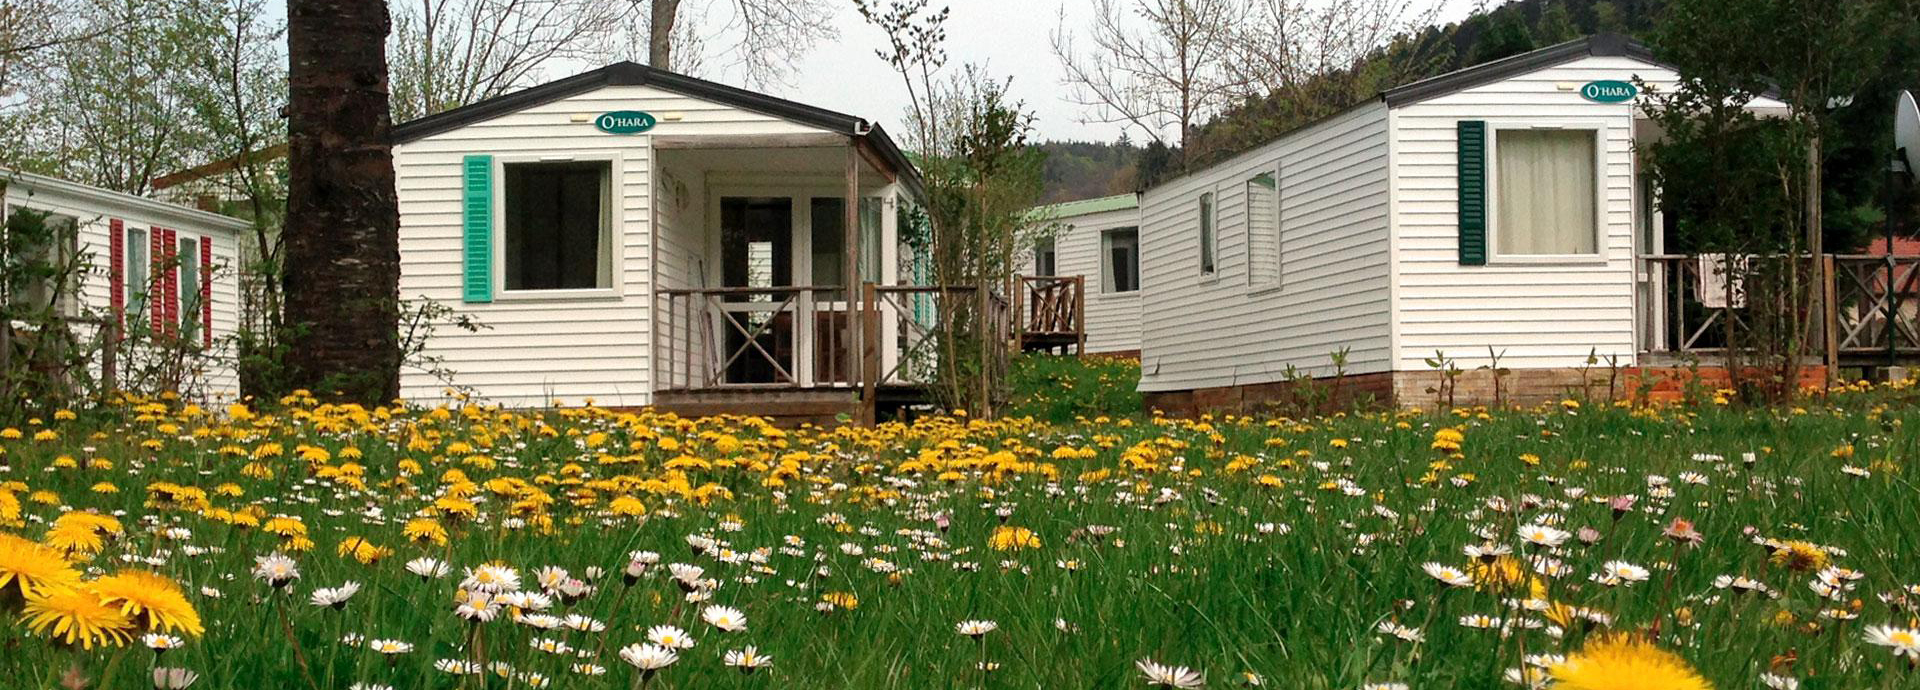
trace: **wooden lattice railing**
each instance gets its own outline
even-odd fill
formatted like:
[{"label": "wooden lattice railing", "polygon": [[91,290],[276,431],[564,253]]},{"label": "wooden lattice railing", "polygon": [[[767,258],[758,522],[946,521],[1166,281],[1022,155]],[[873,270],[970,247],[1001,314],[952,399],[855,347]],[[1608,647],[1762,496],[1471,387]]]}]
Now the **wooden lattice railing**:
[{"label": "wooden lattice railing", "polygon": [[1074,346],[1076,353],[1084,349],[1085,331],[1085,277],[1077,276],[1015,276],[1013,293],[1016,302],[1013,310],[1021,316],[1015,326],[1023,348],[1038,347],[1042,348]]}]

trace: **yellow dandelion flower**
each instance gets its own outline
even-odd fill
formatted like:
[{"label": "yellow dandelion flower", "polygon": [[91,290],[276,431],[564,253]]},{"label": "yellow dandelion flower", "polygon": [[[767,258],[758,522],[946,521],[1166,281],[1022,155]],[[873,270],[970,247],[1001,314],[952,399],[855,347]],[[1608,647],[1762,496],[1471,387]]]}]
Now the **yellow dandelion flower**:
[{"label": "yellow dandelion flower", "polygon": [[123,646],[130,640],[135,629],[133,622],[118,608],[102,602],[99,596],[84,587],[67,587],[48,590],[27,598],[21,617],[30,631],[36,634],[44,634],[66,645],[77,645],[89,650],[96,646]]},{"label": "yellow dandelion flower", "polygon": [[448,532],[439,522],[430,518],[415,518],[408,521],[403,528],[403,534],[407,539],[416,543],[425,545],[444,546],[448,539]]},{"label": "yellow dandelion flower", "polygon": [[58,550],[10,534],[0,533],[0,598],[9,598],[14,595],[29,597],[55,589],[66,589],[78,585],[80,573],[76,572]]},{"label": "yellow dandelion flower", "polygon": [[1711,684],[1703,678],[1680,656],[1643,640],[1623,635],[1608,635],[1591,640],[1578,652],[1550,668],[1554,690],[1711,690]]},{"label": "yellow dandelion flower", "polygon": [[990,537],[988,543],[991,548],[1000,551],[1037,548],[1041,547],[1041,541],[1035,533],[1028,528],[1003,525],[996,528]]},{"label": "yellow dandelion flower", "polygon": [[149,571],[128,570],[98,579],[88,585],[104,604],[116,606],[147,632],[178,632],[197,637],[205,633],[200,617],[177,583],[170,578]]}]

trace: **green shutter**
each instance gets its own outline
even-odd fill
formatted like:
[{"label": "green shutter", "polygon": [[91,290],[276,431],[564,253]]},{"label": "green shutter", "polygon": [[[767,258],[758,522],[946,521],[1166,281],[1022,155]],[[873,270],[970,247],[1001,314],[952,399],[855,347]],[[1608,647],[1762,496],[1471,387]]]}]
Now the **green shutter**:
[{"label": "green shutter", "polygon": [[1487,259],[1486,130],[1484,121],[1463,120],[1457,123],[1458,143],[1458,241],[1459,263],[1463,265],[1485,265]]},{"label": "green shutter", "polygon": [[469,303],[490,303],[492,298],[491,262],[492,258],[492,157],[488,155],[469,155],[464,158],[463,213],[463,300]]}]

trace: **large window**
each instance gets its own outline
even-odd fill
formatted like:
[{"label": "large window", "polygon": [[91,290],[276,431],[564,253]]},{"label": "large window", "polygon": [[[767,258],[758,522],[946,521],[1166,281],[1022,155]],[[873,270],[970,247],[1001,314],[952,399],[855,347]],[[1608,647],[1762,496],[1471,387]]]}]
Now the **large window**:
[{"label": "large window", "polygon": [[1215,273],[1216,267],[1215,206],[1213,192],[1200,194],[1198,205],[1200,264],[1201,275],[1211,275]]},{"label": "large window", "polygon": [[608,191],[611,165],[605,161],[550,163],[508,163],[504,165],[503,233],[504,289],[510,291],[611,288],[612,268]]},{"label": "large window", "polygon": [[1512,256],[1561,256],[1597,254],[1597,158],[1595,130],[1586,129],[1496,129],[1496,171],[1494,243],[1496,254]]},{"label": "large window", "polygon": [[1101,291],[1108,293],[1133,292],[1139,290],[1139,259],[1138,230],[1134,227],[1108,229],[1101,234],[1101,254],[1102,260]]},{"label": "large window", "polygon": [[1280,279],[1280,247],[1279,196],[1278,183],[1274,171],[1265,171],[1248,178],[1245,184],[1247,241],[1248,251],[1248,281],[1250,285],[1262,286],[1277,284]]}]

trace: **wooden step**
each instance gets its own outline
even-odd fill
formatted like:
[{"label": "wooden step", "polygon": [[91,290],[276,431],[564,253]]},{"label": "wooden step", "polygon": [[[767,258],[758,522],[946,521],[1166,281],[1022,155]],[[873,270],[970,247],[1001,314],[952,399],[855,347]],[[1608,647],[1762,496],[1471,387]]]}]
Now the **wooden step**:
[{"label": "wooden step", "polygon": [[769,418],[776,426],[795,427],[809,423],[822,426],[842,424],[842,414],[846,420],[859,420],[863,408],[856,391],[840,389],[733,389],[720,388],[656,392],[654,408],[687,417],[701,417],[725,415],[749,415]]}]

